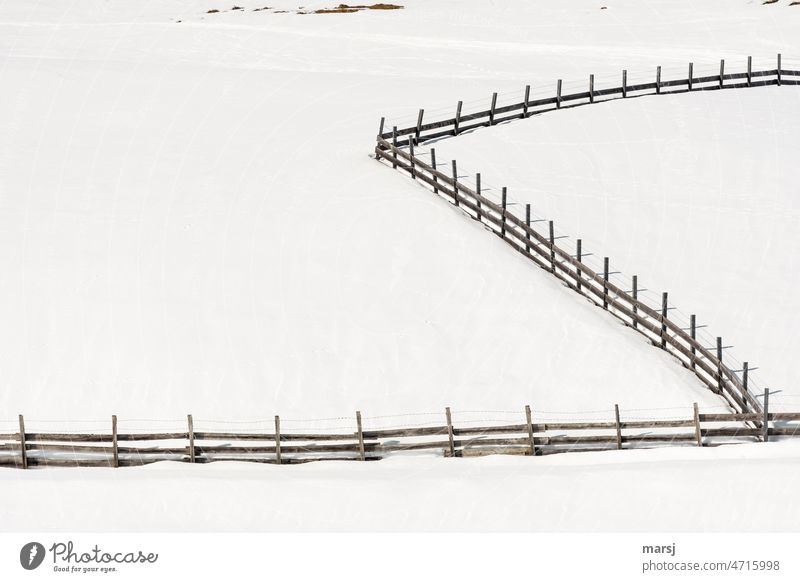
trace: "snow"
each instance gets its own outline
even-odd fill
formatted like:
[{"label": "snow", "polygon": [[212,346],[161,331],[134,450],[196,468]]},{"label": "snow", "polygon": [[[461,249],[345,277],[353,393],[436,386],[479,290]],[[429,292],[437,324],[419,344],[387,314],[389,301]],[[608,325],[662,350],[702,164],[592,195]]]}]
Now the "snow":
[{"label": "snow", "polygon": [[732,368],[741,368],[735,357],[749,361],[764,385],[778,391],[772,403],[796,408],[800,400],[800,376],[791,358],[800,348],[796,331],[800,321],[791,299],[799,282],[800,261],[792,249],[796,246],[800,192],[793,169],[800,150],[798,143],[800,92],[792,86],[641,98],[546,114],[522,123],[512,123],[437,144],[437,155],[481,164],[483,180],[501,179],[519,203],[531,202],[537,213],[554,220],[561,230],[583,239],[583,251],[610,257],[620,285],[630,287],[630,274],[638,273],[640,286],[650,288],[650,305],[660,306],[660,290],[669,290],[671,302],[682,310],[670,315],[688,326],[688,313],[697,313],[707,346],[714,346],[714,337],[721,334],[734,355]]},{"label": "snow", "polygon": [[[17,502],[4,508],[3,528],[18,531],[329,531],[472,531],[613,532],[656,531],[781,532],[796,531],[796,512],[790,509],[800,475],[797,443],[762,443],[707,449],[665,449],[555,455],[550,457],[486,457],[477,459],[393,458],[371,463],[323,462],[297,466],[256,466],[234,463],[199,465],[161,463],[134,470],[81,469],[14,472],[2,482],[7,499],[37,499],[34,515],[47,517],[33,520],[31,506]],[[766,475],[769,479],[769,495],[763,493]]]},{"label": "snow", "polygon": [[[493,90],[509,101],[527,83],[550,95],[557,78],[581,84],[592,71],[605,82],[627,66],[631,83],[661,64],[671,73],[688,63],[755,55],[757,65],[779,53],[800,55],[795,28],[800,9],[726,0],[639,2],[550,2],[406,1],[404,10],[327,15],[241,11],[207,14],[207,9],[231,7],[216,0],[37,2],[3,0],[0,20],[0,273],[0,407],[11,431],[16,413],[25,413],[33,427],[109,418],[171,420],[191,412],[199,419],[307,418],[437,412],[450,405],[459,410],[521,410],[525,403],[544,413],[670,408],[717,408],[722,403],[671,358],[555,282],[429,193],[368,157],[381,114],[392,120],[413,119],[420,106],[431,116],[487,101]],[[542,504],[504,505],[506,482],[520,495],[534,482],[554,496],[550,527],[584,529],[601,514],[579,517],[567,499],[589,492],[581,483],[612,485],[625,494],[627,479],[708,479],[717,470],[738,476],[741,463],[718,451],[680,452],[716,462],[651,461],[671,452],[650,451],[588,456],[581,471],[564,468],[573,461],[552,461],[550,478],[537,477],[538,459],[411,459],[292,468],[166,465],[133,470],[0,472],[6,499],[23,499],[45,489],[73,528],[136,528],[154,507],[176,508],[148,518],[154,527],[173,528],[198,506],[201,493],[213,497],[186,527],[264,529],[252,503],[273,503],[275,528],[360,528],[531,529]],[[761,108],[790,108],[788,90],[759,91],[597,105],[440,143],[444,149],[490,136],[585,118],[584,126],[603,128],[603,111],[653,112],[667,126],[674,111],[652,111],[683,99],[700,109],[715,99]],[[680,304],[716,318],[687,282],[614,246],[626,244],[598,225],[597,249],[675,292]],[[796,485],[798,476],[783,463],[795,450],[781,443],[772,459],[757,446],[746,448],[753,464]],[[332,482],[352,500],[317,517],[296,509],[301,501],[322,494]],[[752,361],[767,362],[766,344],[743,345],[748,328],[710,319]],[[419,517],[413,503],[434,511],[446,490],[461,489],[448,514]],[[709,505],[707,523],[747,486],[734,484]],[[511,180],[510,170],[494,166],[464,153],[464,166]],[[396,503],[396,488],[376,489],[406,474],[409,503]],[[649,516],[667,527],[679,524],[667,502]],[[4,506],[4,528],[23,527],[21,509]],[[134,505],[111,510],[110,482],[118,496],[124,488]],[[276,500],[264,501],[265,478],[281,480]],[[581,216],[553,207],[565,232]],[[462,514],[455,503],[471,497],[489,504]],[[602,463],[631,454],[623,472]],[[618,527],[635,527],[643,517],[632,511]],[[771,147],[782,134],[775,130],[762,138]],[[548,158],[548,164],[560,161],[551,140]],[[375,499],[356,512],[356,499]]]}]

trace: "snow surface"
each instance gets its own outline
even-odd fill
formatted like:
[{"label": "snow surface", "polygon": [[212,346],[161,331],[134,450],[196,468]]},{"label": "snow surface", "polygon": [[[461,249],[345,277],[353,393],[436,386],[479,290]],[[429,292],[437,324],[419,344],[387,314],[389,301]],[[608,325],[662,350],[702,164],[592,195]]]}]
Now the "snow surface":
[{"label": "snow surface", "polygon": [[[795,251],[800,210],[800,189],[796,177],[796,161],[800,155],[800,91],[795,85],[622,100],[548,114],[436,143],[438,159],[456,159],[482,170],[482,180],[501,180],[518,204],[531,203],[536,213],[554,220],[573,239],[560,244],[572,250],[575,238],[583,238],[583,252],[595,253],[591,260],[602,270],[602,256],[609,256],[621,287],[630,288],[630,274],[638,273],[640,287],[651,289],[645,296],[653,307],[661,306],[661,290],[669,290],[671,303],[681,309],[669,315],[687,327],[689,312],[698,314],[706,345],[714,346],[714,337],[721,334],[734,355],[750,362],[761,382],[777,392],[771,402],[796,409],[800,402],[800,373],[794,365],[794,355],[800,351],[800,316],[792,304],[800,278],[800,258]],[[742,366],[731,359],[734,370]]]},{"label": "snow surface", "polygon": [[642,531],[679,531],[758,532],[797,531],[797,514],[793,503],[800,480],[800,449],[796,443],[760,443],[708,449],[689,448],[553,455],[548,457],[420,458],[393,458],[371,463],[323,462],[299,466],[256,466],[238,463],[199,465],[161,463],[134,470],[81,469],[3,472],[4,499],[36,499],[35,506],[17,502],[4,507],[2,527],[13,531],[392,531]]},{"label": "snow surface", "polygon": [[[218,1],[2,1],[0,6],[0,227],[0,406],[9,431],[18,412],[37,422],[109,418],[174,419],[190,412],[205,420],[344,415],[359,408],[368,416],[443,409],[519,410],[527,403],[544,412],[676,407],[718,407],[721,403],[669,357],[552,280],[427,192],[368,157],[381,114],[398,121],[424,107],[432,115],[452,110],[456,100],[483,104],[493,90],[509,99],[527,83],[548,93],[556,78],[583,80],[591,71],[609,79],[628,66],[631,81],[660,65],[682,69],[688,61],[800,52],[796,8],[741,1],[606,1],[545,2],[405,1],[405,10],[321,16],[244,11],[206,14],[207,9],[231,7]],[[3,528],[105,529],[202,527],[232,529],[589,529],[745,527],[748,513],[731,517],[730,501],[753,491],[741,477],[743,462],[725,456],[745,454],[761,473],[772,471],[787,488],[752,506],[772,511],[765,527],[790,528],[785,504],[797,480],[795,447],[785,444],[715,451],[654,451],[578,456],[586,461],[523,459],[408,459],[290,468],[167,465],[120,471],[1,471]],[[609,523],[602,508],[628,503],[635,482],[656,482],[665,500],[645,516],[635,510]],[[668,495],[707,507],[693,523],[683,523]],[[516,505],[506,502],[538,485],[554,519],[539,521],[541,496]],[[711,500],[695,484],[722,476]],[[325,511],[318,518],[304,508],[316,498]],[[265,494],[267,482],[281,480],[274,498]],[[592,502],[584,517],[577,512],[582,497]],[[126,489],[131,505],[112,506]]]}]

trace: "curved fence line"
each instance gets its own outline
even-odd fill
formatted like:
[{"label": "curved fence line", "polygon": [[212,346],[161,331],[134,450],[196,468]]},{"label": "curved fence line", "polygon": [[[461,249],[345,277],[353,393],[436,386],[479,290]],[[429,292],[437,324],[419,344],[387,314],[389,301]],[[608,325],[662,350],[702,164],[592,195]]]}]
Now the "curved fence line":
[{"label": "curved fence line", "polygon": [[752,58],[748,56],[746,72],[725,73],[725,61],[720,61],[719,75],[695,77],[690,62],[686,79],[662,80],[661,67],[657,67],[654,82],[629,85],[624,70],[620,86],[594,90],[594,75],[589,76],[588,90],[563,95],[561,80],[557,85],[555,97],[530,100],[530,85],[525,88],[523,101],[497,108],[497,93],[493,94],[489,109],[465,115],[461,115],[462,103],[458,103],[454,117],[423,124],[425,110],[420,110],[415,125],[387,131],[382,117],[374,152],[377,160],[381,160],[404,172],[478,221],[540,267],[550,272],[570,288],[588,298],[649,339],[652,344],[670,353],[739,413],[760,412],[763,408],[752,391],[749,365],[744,361],[740,370],[725,364],[725,348],[720,337],[716,337],[716,346],[709,347],[698,341],[698,327],[694,314],[685,328],[669,316],[670,307],[667,293],[662,293],[661,309],[650,307],[640,298],[637,277],[633,277],[629,291],[612,282],[608,256],[603,258],[603,271],[593,270],[584,261],[580,238],[574,255],[558,245],[551,220],[548,234],[541,234],[532,227],[530,204],[526,205],[525,220],[510,212],[506,191],[503,187],[499,205],[483,195],[479,173],[472,188],[466,184],[453,160],[450,173],[440,171],[432,148],[427,161],[415,153],[415,146],[427,141],[456,136],[464,132],[563,108],[597,103],[606,100],[652,94],[670,94],[697,91],[789,85],[800,85],[800,69],[783,69],[780,53],[775,69],[752,71]]}]

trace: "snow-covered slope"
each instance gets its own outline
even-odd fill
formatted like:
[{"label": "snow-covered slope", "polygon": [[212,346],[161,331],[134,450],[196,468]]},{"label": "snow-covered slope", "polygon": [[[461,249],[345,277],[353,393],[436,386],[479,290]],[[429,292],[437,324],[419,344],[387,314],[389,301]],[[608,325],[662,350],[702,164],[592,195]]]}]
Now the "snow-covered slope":
[{"label": "snow-covered slope", "polygon": [[[318,16],[247,10],[207,14],[208,9],[231,7],[216,0],[36,2],[3,0],[0,18],[0,409],[10,423],[19,411],[38,420],[122,417],[173,418],[189,412],[204,418],[349,415],[356,408],[375,414],[457,407],[515,411],[528,402],[538,411],[606,410],[616,401],[626,409],[719,404],[690,374],[606,315],[558,285],[428,193],[368,157],[381,114],[397,120],[424,106],[431,116],[463,99],[468,103],[561,78],[582,80],[589,72],[614,76],[624,67],[650,75],[655,64],[684,68],[686,61],[800,52],[796,28],[800,8],[743,1],[625,0],[558,2],[404,1],[404,10]],[[475,478],[472,490],[497,501],[510,499],[500,482],[517,475],[516,491],[526,491],[538,459],[435,460],[439,465],[401,474],[419,483],[398,496],[391,464],[341,464],[281,473],[292,501],[288,527],[328,528],[330,523],[304,521],[299,499],[319,493],[322,470],[345,483],[372,471],[379,485],[350,490],[376,503],[347,505],[354,528],[410,527],[531,528],[542,504],[517,505],[501,514],[471,513],[471,520],[409,520],[431,488]],[[42,509],[1,527],[114,529],[147,520],[154,527],[175,527],[181,511],[147,516],[140,509],[164,488],[139,489],[137,485],[163,469],[107,471],[90,487],[91,472],[1,473],[8,501]],[[163,468],[169,484],[182,483],[173,505],[195,513],[204,493],[202,518],[212,527],[264,529],[252,502],[264,498],[262,468],[194,467],[222,473],[202,487],[186,487],[184,469]],[[106,478],[132,484],[126,519],[85,510],[108,491]],[[556,477],[537,484],[559,496],[553,512],[571,500],[572,486],[595,469]],[[716,488],[707,514],[686,527],[708,528],[742,489]],[[48,508],[36,502],[36,478],[48,488],[49,500],[80,509],[55,526]],[[674,505],[666,503],[648,514],[654,527],[673,527]],[[782,455],[759,465],[759,471],[780,467],[781,483],[797,483],[797,472],[785,466]],[[664,476],[643,452],[632,478]],[[765,523],[785,524],[786,506],[767,505]],[[383,501],[397,516],[366,515]],[[565,514],[564,521],[579,529],[587,524]],[[694,480],[711,478],[705,469],[691,474]],[[465,165],[490,172],[493,168],[465,160]],[[740,465],[725,465],[736,476]]]},{"label": "snow-covered slope", "polygon": [[[265,14],[261,12],[205,14],[206,4],[188,3],[94,8],[8,2],[1,48],[4,91],[0,100],[0,178],[3,189],[1,341],[4,410],[37,418],[178,417],[190,411],[203,418],[348,414],[357,408],[373,414],[443,408],[518,409],[526,402],[541,410],[677,406],[717,403],[689,374],[605,315],[563,290],[476,227],[368,157],[379,114],[452,100],[470,84],[487,93],[501,76],[525,79],[520,70],[552,78],[554,67],[529,60],[534,50],[520,30],[490,42],[515,14],[507,10],[473,9],[492,18],[490,28],[473,35],[474,15],[447,30],[459,43],[445,48],[430,24],[456,5],[413,3],[400,11],[346,15]],[[587,24],[606,15],[575,8]],[[445,53],[474,64],[463,68]]]},{"label": "snow-covered slope", "polygon": [[792,303],[800,269],[800,259],[795,252],[800,195],[795,169],[800,150],[800,90],[794,86],[640,98],[563,111],[437,143],[437,154],[483,167],[483,179],[503,180],[518,201],[532,203],[537,213],[553,219],[564,231],[583,239],[583,251],[610,257],[622,285],[630,285],[630,274],[637,273],[642,286],[651,289],[650,302],[658,307],[661,290],[670,290],[672,302],[681,309],[671,315],[687,324],[688,313],[697,313],[707,345],[714,345],[714,336],[721,334],[735,355],[758,367],[759,380],[778,392],[772,402],[795,407],[800,403],[800,376],[792,360],[800,345],[796,332],[800,319]]}]

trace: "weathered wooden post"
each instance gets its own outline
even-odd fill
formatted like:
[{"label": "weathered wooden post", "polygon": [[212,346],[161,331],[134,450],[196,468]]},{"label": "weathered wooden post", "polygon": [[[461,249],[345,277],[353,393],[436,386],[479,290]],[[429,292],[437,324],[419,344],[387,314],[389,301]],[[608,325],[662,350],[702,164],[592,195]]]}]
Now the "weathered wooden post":
[{"label": "weathered wooden post", "polygon": [[494,124],[494,120],[497,98],[497,94],[495,91],[492,96],[491,105],[489,113],[489,124],[490,126]]},{"label": "weathered wooden post", "polygon": [[525,405],[525,410],[530,450],[530,455],[535,457],[536,453],[532,417],[531,409],[529,405]]},{"label": "weathered wooden post", "polygon": [[725,62],[723,58],[720,62],[719,84],[719,88],[722,89],[724,85],[724,76]]},{"label": "weathered wooden post", "polygon": [[450,407],[446,407],[445,412],[446,412],[447,432],[448,430],[449,448],[450,456],[455,458],[454,432]]},{"label": "weathered wooden post", "polygon": [[627,70],[623,70],[622,73],[622,97],[625,98],[627,97]]},{"label": "weathered wooden post", "polygon": [[453,135],[458,135],[460,123],[460,119],[462,108],[463,102],[458,100],[456,111],[454,122],[454,126]]},{"label": "weathered wooden post", "polygon": [[188,428],[189,450],[190,463],[195,463],[196,456],[195,453],[195,440],[193,424],[193,418],[191,414],[187,414]]},{"label": "weathered wooden post", "polygon": [[414,153],[414,141],[410,136],[409,138],[410,172],[412,179],[416,180],[415,156]]},{"label": "weathered wooden post", "polygon": [[452,160],[453,187],[454,204],[459,207],[458,183],[457,164],[455,160]]},{"label": "weathered wooden post", "polygon": [[742,379],[742,390],[743,412],[747,414],[748,402],[748,386],[749,364],[748,362],[743,362]]},{"label": "weathered wooden post", "polygon": [[594,74],[590,74],[589,81],[589,99],[590,103],[594,103]]},{"label": "weathered wooden post", "polygon": [[117,416],[112,414],[112,444],[113,466],[117,469],[119,466],[118,438]]},{"label": "weathered wooden post", "polygon": [[656,93],[659,94],[661,93],[661,66],[657,66],[656,77]]},{"label": "weathered wooden post", "polygon": [[663,291],[662,296],[662,308],[661,341],[661,345],[662,349],[666,349],[667,343],[667,322],[666,324],[668,313],[668,293]]},{"label": "weathered wooden post", "polygon": [[[531,218],[531,205],[526,203],[526,215],[525,219],[526,227],[530,230]],[[530,233],[526,229],[526,252],[530,252]]]},{"label": "weathered wooden post", "polygon": [[430,154],[431,162],[431,166],[434,171],[432,178],[434,182],[433,190],[435,194],[438,194],[438,179],[436,173],[437,166],[436,159],[435,148],[432,148]]},{"label": "weathered wooden post", "polygon": [[278,465],[282,464],[281,447],[281,436],[280,419],[279,415],[274,415],[275,438],[275,442],[276,462]]},{"label": "weathered wooden post", "polygon": [[582,261],[582,239],[577,239],[576,244],[576,259],[578,264],[576,264],[576,287],[579,293],[581,292],[582,284],[582,272],[580,268],[580,264]]},{"label": "weathered wooden post", "polygon": [[[377,135],[378,138],[382,138],[383,136],[385,120],[385,117],[381,117],[378,134]],[[379,161],[381,158],[380,152],[381,148],[379,147],[377,148],[376,149],[376,161]]]},{"label": "weathered wooden post", "polygon": [[632,279],[632,315],[633,313],[632,321],[632,325],[634,329],[638,329],[638,276],[633,274]]},{"label": "weathered wooden post", "polygon": [[526,85],[524,95],[523,104],[523,108],[522,119],[527,118],[528,114],[529,103],[530,89],[530,85]]},{"label": "weathered wooden post", "polygon": [[763,441],[768,443],[769,437],[769,390],[767,387],[764,391],[763,420]]},{"label": "weathered wooden post", "polygon": [[608,309],[608,286],[607,286],[609,279],[609,258],[604,256],[603,288],[603,305],[604,309]]},{"label": "weathered wooden post", "polygon": [[562,84],[562,79],[559,79],[557,82],[556,106],[558,108],[562,107],[561,106]]},{"label": "weathered wooden post", "polygon": [[695,434],[698,448],[703,446],[702,441],[702,434],[700,420],[699,410],[697,401],[693,405],[694,414]]},{"label": "weathered wooden post", "polygon": [[752,82],[752,56],[748,56],[747,65],[747,83],[748,87],[750,87]]},{"label": "weathered wooden post", "polygon": [[[696,341],[696,332],[697,328],[696,323],[696,315],[692,314],[690,317],[690,335],[691,339]],[[692,370],[696,370],[696,349],[693,341],[691,344],[691,366]]]},{"label": "weathered wooden post", "polygon": [[777,55],[777,67],[776,71],[777,79],[777,85],[780,86],[782,81],[782,66],[781,62],[782,60],[781,55],[779,52]]},{"label": "weathered wooden post", "polygon": [[419,144],[422,124],[424,112],[424,109],[420,109],[418,115],[417,123],[415,131],[415,143]]},{"label": "weathered wooden post", "polygon": [[361,412],[357,410],[356,414],[357,426],[357,434],[359,454],[359,458],[361,461],[365,461],[365,451],[363,434],[362,419]]},{"label": "weathered wooden post", "polygon": [[482,223],[481,206],[481,202],[479,197],[482,196],[481,177],[481,173],[476,173],[476,192],[478,196],[476,199],[476,205],[478,210],[477,215],[477,219]]},{"label": "weathered wooden post", "polygon": [[549,236],[550,252],[551,272],[555,274],[555,250],[554,223],[551,219],[549,222]]},{"label": "weathered wooden post", "polygon": [[693,64],[691,61],[689,64],[688,77],[687,79],[688,91],[692,91],[693,85]]},{"label": "weathered wooden post", "polygon": [[622,449],[622,437],[620,417],[619,407],[618,404],[614,404],[615,412],[616,439],[617,449]]},{"label": "weathered wooden post", "polygon": [[[398,146],[397,126],[393,126],[392,137],[392,142],[395,150]],[[393,163],[393,169],[397,169],[397,158],[398,156],[397,151],[392,151]]]},{"label": "weathered wooden post", "polygon": [[507,188],[502,186],[501,203],[502,212],[501,219],[501,237],[505,238],[506,226],[506,222],[507,200]]},{"label": "weathered wooden post", "polygon": [[21,463],[22,469],[28,469],[27,449],[25,427],[24,418],[22,414],[18,415],[19,429],[20,450],[21,454]]}]

